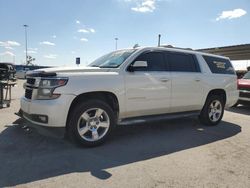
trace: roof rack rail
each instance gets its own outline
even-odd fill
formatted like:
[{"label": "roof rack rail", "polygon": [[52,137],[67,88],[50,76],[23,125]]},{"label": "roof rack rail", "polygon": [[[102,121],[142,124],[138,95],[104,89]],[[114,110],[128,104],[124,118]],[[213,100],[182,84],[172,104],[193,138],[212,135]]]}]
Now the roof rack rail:
[{"label": "roof rack rail", "polygon": [[159,47],[170,48],[178,49],[185,50],[190,50],[195,51],[191,48],[187,48],[175,47],[171,45],[162,45]]}]

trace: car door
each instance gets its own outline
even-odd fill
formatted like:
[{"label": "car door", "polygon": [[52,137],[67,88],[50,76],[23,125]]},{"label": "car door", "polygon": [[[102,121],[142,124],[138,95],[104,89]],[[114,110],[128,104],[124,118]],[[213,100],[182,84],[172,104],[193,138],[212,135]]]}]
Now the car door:
[{"label": "car door", "polygon": [[191,54],[176,52],[166,52],[165,55],[170,67],[172,83],[171,107],[171,112],[179,112],[199,110],[203,107],[202,101],[204,94],[202,76],[198,62],[195,55]]},{"label": "car door", "polygon": [[171,84],[170,74],[167,70],[167,67],[165,59],[164,53],[157,51],[159,52],[155,52],[151,52],[147,52],[140,55],[136,58],[134,62],[137,61],[143,61],[147,62],[147,68],[140,68],[136,69],[132,72],[127,71],[125,75],[126,104],[127,114],[128,117],[168,113],[170,109]]}]

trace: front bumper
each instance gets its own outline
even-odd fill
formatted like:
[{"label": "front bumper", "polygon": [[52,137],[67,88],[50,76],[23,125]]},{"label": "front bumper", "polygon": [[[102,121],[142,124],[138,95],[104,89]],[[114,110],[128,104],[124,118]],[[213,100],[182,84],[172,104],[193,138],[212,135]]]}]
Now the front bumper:
[{"label": "front bumper", "polygon": [[34,130],[38,133],[44,136],[48,137],[57,138],[61,138],[59,139],[65,138],[65,131],[66,131],[65,127],[52,127],[42,126],[35,124],[31,123],[31,122],[24,118],[23,114],[24,114],[22,110],[20,109],[18,113],[14,113],[18,116],[24,120],[25,121],[22,121],[23,128],[28,128],[32,130],[32,131]]},{"label": "front bumper", "polygon": [[42,126],[49,127],[65,127],[66,125],[67,117],[70,106],[75,96],[73,95],[61,95],[58,99],[50,100],[31,100],[27,99],[24,97],[21,98],[21,107],[22,117],[32,123],[35,124]]},{"label": "front bumper", "polygon": [[241,101],[243,101],[250,102],[250,91],[246,90],[240,90],[239,99]]}]

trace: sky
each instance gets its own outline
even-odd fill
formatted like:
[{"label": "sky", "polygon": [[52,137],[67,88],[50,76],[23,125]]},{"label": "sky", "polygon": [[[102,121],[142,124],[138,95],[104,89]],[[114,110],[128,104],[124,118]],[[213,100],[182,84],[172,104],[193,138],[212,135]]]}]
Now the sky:
[{"label": "sky", "polygon": [[[27,23],[28,54],[36,59],[35,64],[42,65],[57,66],[74,65],[76,56],[81,58],[81,65],[85,65],[102,55],[111,51],[115,50],[115,38],[117,38],[118,49],[125,48],[130,48],[137,44],[141,46],[157,46],[158,34],[161,34],[161,43],[178,47],[197,49],[250,43],[250,0],[208,0],[204,1],[198,0],[72,0],[0,0],[0,61],[14,62],[17,64],[21,64],[25,63],[25,33],[23,25]],[[243,67],[249,62],[243,62],[242,63]]]}]

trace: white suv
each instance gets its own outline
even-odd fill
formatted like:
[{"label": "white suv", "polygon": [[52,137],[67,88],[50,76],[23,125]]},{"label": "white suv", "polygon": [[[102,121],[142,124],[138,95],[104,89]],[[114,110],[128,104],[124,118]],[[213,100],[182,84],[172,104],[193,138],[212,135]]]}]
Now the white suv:
[{"label": "white suv", "polygon": [[194,51],[171,48],[157,47],[146,47],[144,48],[119,50],[103,56],[96,60],[87,67],[83,68],[78,67],[72,68],[53,68],[33,71],[27,75],[27,82],[25,85],[25,94],[21,100],[21,106],[20,115],[31,123],[42,126],[51,127],[65,127],[67,135],[72,139],[83,145],[92,146],[98,145],[106,140],[116,125],[125,123],[131,120],[145,119],[172,118],[195,115],[199,116],[200,121],[207,125],[215,125],[219,123],[223,117],[224,107],[229,107],[233,105],[237,102],[239,93],[237,90],[237,78],[234,70],[228,58]]}]

